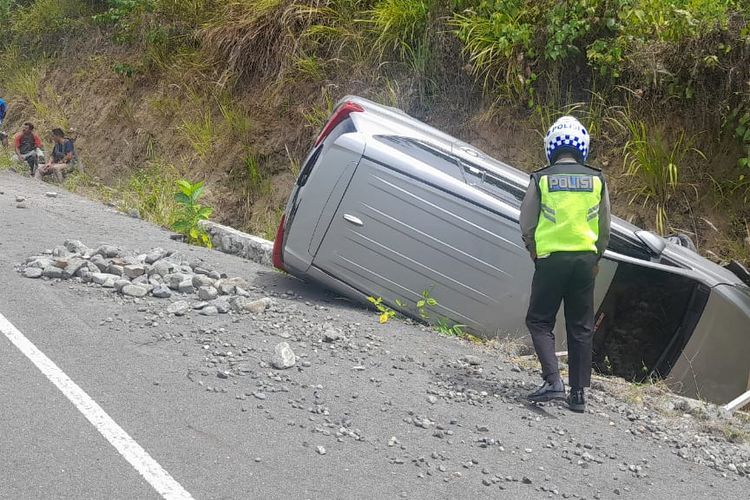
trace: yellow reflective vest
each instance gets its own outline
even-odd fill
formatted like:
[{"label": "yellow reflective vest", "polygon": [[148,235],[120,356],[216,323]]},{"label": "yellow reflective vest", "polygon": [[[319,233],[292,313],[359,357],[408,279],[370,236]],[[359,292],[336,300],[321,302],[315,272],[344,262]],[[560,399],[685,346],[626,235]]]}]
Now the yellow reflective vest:
[{"label": "yellow reflective vest", "polygon": [[604,188],[604,181],[600,171],[591,167],[570,163],[562,163],[546,167],[532,174],[533,182],[537,183],[541,205],[535,235],[536,254],[541,257],[557,252],[591,251],[597,253],[597,242],[599,238],[599,210]]}]

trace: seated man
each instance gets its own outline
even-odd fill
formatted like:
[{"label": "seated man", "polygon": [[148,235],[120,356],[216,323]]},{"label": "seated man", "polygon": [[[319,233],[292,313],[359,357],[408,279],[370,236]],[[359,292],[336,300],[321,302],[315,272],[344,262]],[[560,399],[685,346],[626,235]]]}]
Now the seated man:
[{"label": "seated man", "polygon": [[69,171],[76,160],[74,146],[71,140],[67,139],[63,130],[59,128],[52,129],[52,137],[54,144],[49,160],[45,165],[39,167],[34,176],[41,181],[44,175],[53,174],[58,182],[62,182],[65,173]]},{"label": "seated man", "polygon": [[33,132],[34,128],[33,124],[29,122],[25,122],[20,133],[16,134],[14,139],[15,151],[19,158],[26,161],[30,168],[32,176],[34,175],[37,165],[37,150],[42,148],[42,142],[39,136]]}]

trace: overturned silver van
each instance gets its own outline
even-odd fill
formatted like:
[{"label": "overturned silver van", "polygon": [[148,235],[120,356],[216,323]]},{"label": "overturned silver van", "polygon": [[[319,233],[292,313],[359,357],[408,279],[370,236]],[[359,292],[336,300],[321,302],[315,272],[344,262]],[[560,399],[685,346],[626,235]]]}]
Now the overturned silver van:
[{"label": "overturned silver van", "polygon": [[[529,339],[524,323],[534,267],[522,242],[518,223],[520,207],[530,176],[397,110],[351,95],[340,102],[323,129],[303,165],[278,230],[273,257],[275,266],[301,278],[315,281],[359,301],[374,297],[407,314],[416,315],[415,305],[426,289],[438,302],[431,313],[486,337],[509,335]],[[594,361],[596,370],[633,380],[660,377],[681,394],[723,403],[748,390],[750,371],[750,288],[739,276],[686,248],[613,217],[610,245],[601,262],[595,293]],[[565,350],[565,334],[559,334],[559,350]],[[557,327],[564,330],[562,318]]]}]

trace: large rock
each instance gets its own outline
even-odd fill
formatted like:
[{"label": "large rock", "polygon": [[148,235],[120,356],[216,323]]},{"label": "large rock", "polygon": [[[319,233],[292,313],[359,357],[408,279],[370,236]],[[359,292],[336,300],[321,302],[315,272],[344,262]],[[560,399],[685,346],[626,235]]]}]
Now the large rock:
[{"label": "large rock", "polygon": [[181,293],[187,294],[191,294],[195,292],[195,290],[192,283],[192,279],[190,278],[186,278],[188,279],[183,280],[178,286],[177,290]]},{"label": "large rock", "polygon": [[145,274],[146,270],[145,266],[137,264],[130,264],[123,267],[123,274],[131,279],[136,278]]},{"label": "large rock", "polygon": [[218,309],[214,306],[212,304],[201,309],[199,314],[206,316],[214,316],[218,315]]},{"label": "large rock", "polygon": [[113,258],[119,256],[120,252],[118,248],[114,246],[110,245],[102,245],[97,248],[95,254],[99,255],[105,258]]},{"label": "large rock", "polygon": [[246,297],[236,296],[231,299],[232,308],[236,311],[241,312],[246,312],[254,314],[259,314],[265,311],[272,303],[271,298],[263,298],[256,300],[252,300]]},{"label": "large rock", "polygon": [[150,284],[150,281],[147,275],[144,274],[132,279],[133,284],[140,285],[145,285]]},{"label": "large rock", "polygon": [[229,302],[223,298],[218,298],[210,303],[216,308],[219,313],[224,314],[228,313],[231,309]]},{"label": "large rock", "polygon": [[201,286],[198,290],[198,296],[200,300],[208,301],[216,299],[218,296],[218,291],[212,286]]},{"label": "large rock", "polygon": [[104,288],[114,288],[115,284],[115,283],[120,277],[110,275],[111,277],[109,278],[103,283],[100,285]]},{"label": "large rock", "polygon": [[43,272],[43,276],[54,279],[58,279],[63,277],[63,270],[55,265],[44,268]]},{"label": "large rock", "polygon": [[237,277],[234,278],[226,278],[218,280],[214,285],[217,290],[223,295],[230,295],[235,293],[238,286],[244,289],[248,289],[248,284],[244,279]]},{"label": "large rock", "polygon": [[71,254],[70,253],[65,246],[58,246],[53,249],[52,255],[55,257],[67,257]]},{"label": "large rock", "polygon": [[63,278],[68,279],[76,275],[80,269],[87,265],[88,263],[85,259],[72,258],[68,263],[68,264],[63,271]]},{"label": "large rock", "polygon": [[147,295],[148,291],[146,288],[136,285],[129,284],[122,288],[122,293],[127,296],[138,297],[143,297]]},{"label": "large rock", "polygon": [[89,252],[89,248],[80,241],[78,240],[67,240],[64,242],[64,246],[69,252],[74,253],[81,255],[85,255]]},{"label": "large rock", "polygon": [[343,335],[337,329],[329,328],[324,332],[323,337],[323,342],[333,343],[343,338]]},{"label": "large rock", "polygon": [[115,281],[114,286],[115,290],[119,292],[122,292],[125,286],[130,285],[131,285],[131,282],[126,279],[122,278]]},{"label": "large rock", "polygon": [[119,276],[123,276],[124,272],[124,267],[120,265],[112,263],[111,262],[105,271],[106,273]]},{"label": "large rock", "polygon": [[108,280],[112,280],[112,287],[114,287],[114,282],[122,277],[106,273],[92,273],[92,280],[95,284],[100,285],[104,285]]},{"label": "large rock", "polygon": [[291,348],[287,342],[281,342],[275,346],[274,353],[271,362],[273,367],[277,369],[286,369],[295,365],[296,361],[295,355]]},{"label": "large rock", "polygon": [[[176,270],[176,266],[172,263],[168,261],[164,260],[159,260],[153,264],[149,272],[149,276],[158,275],[162,277],[166,277],[172,273]],[[147,262],[148,264],[148,257]]]},{"label": "large rock", "polygon": [[197,274],[192,277],[193,286],[196,288],[207,286],[214,286],[215,280],[205,275]]},{"label": "large rock", "polygon": [[[188,276],[181,273],[173,273],[165,276],[164,277],[165,284],[172,290],[178,290],[181,283],[190,278]],[[192,286],[192,279],[191,284]]]},{"label": "large rock", "polygon": [[28,265],[29,267],[33,267],[42,269],[55,265],[52,259],[45,257],[39,257],[32,261]]},{"label": "large rock", "polygon": [[145,259],[145,263],[149,264],[153,264],[163,258],[167,255],[167,251],[161,248],[154,248],[146,255]]},{"label": "large rock", "polygon": [[37,267],[27,267],[24,271],[24,276],[28,278],[40,278],[43,274],[43,270]]},{"label": "large rock", "polygon": [[106,259],[99,254],[96,254],[90,258],[90,262],[94,264],[98,268],[100,272],[106,272],[106,271],[110,264]]},{"label": "large rock", "polygon": [[87,261],[85,265],[80,269],[79,270],[77,274],[81,277],[85,271],[90,274],[96,273],[100,272],[99,268],[94,264],[89,261]]},{"label": "large rock", "polygon": [[157,298],[167,298],[171,297],[172,293],[170,289],[166,286],[162,284],[158,284],[160,285],[155,286],[152,291],[152,295]]},{"label": "large rock", "polygon": [[185,301],[178,301],[169,305],[167,309],[167,313],[173,314],[177,316],[182,316],[188,313],[190,309],[189,304]]}]

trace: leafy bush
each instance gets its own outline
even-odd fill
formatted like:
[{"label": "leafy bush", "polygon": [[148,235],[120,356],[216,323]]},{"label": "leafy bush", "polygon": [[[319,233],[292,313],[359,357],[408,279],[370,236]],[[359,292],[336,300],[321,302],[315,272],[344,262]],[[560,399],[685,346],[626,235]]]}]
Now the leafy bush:
[{"label": "leafy bush", "polygon": [[495,1],[482,1],[477,11],[469,11],[454,16],[451,22],[457,36],[464,43],[464,52],[471,66],[471,72],[482,80],[485,88],[489,90],[500,90],[500,93],[507,96],[526,95],[536,76],[526,61],[533,61],[537,56],[537,49],[534,44],[535,24],[539,15],[539,9],[527,4],[527,0],[497,0]]},{"label": "leafy bush", "polygon": [[202,206],[198,201],[204,194],[203,182],[190,183],[189,181],[183,179],[176,182],[179,191],[174,196],[175,200],[179,205],[175,220],[171,227],[177,232],[186,236],[189,243],[211,248],[212,244],[210,237],[200,226],[198,222],[209,219],[213,209],[209,207]]},{"label": "leafy bush", "polygon": [[[697,76],[684,68],[719,66],[721,54],[712,52],[714,48],[711,44],[683,55],[682,59],[674,57],[675,49],[718,32],[727,32],[730,11],[749,19],[744,0],[574,0],[563,2],[555,0],[481,0],[474,8],[455,14],[450,22],[462,43],[473,73],[483,80],[486,88],[512,96],[534,82],[532,76],[553,68],[572,68],[582,61],[591,71],[616,83],[653,84],[662,85],[661,91],[667,91],[675,78],[693,79]],[[682,86],[688,86],[690,81],[681,81]]]}]

